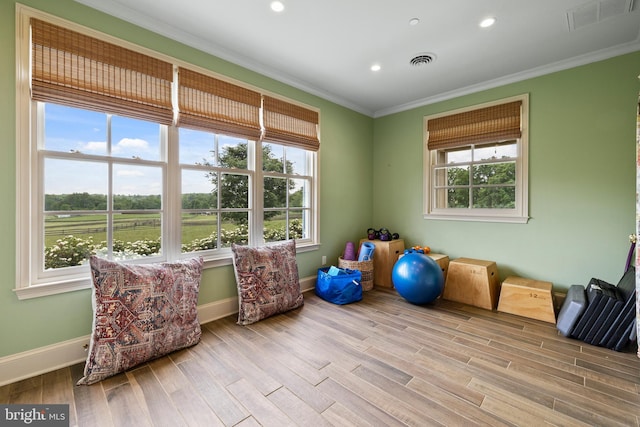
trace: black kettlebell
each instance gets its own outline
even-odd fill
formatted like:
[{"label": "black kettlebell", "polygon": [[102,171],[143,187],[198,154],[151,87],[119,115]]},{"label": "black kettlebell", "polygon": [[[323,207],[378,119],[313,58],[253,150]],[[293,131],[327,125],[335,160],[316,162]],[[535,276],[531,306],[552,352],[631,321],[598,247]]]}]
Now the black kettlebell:
[{"label": "black kettlebell", "polygon": [[392,236],[388,229],[384,228],[381,228],[380,231],[380,237],[379,237],[381,241],[387,241],[392,240]]},{"label": "black kettlebell", "polygon": [[378,232],[374,229],[373,228],[369,228],[367,231],[368,239],[371,240],[375,240]]}]

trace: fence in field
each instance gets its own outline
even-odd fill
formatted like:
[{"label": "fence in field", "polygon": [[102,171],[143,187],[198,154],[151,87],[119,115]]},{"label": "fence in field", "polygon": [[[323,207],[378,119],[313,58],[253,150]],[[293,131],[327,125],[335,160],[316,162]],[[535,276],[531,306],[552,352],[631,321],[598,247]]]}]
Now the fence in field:
[{"label": "fence in field", "polygon": [[[76,224],[72,226],[60,228],[61,227],[49,228],[45,230],[45,236],[55,236],[78,235],[85,234],[106,233],[108,227],[98,227]],[[132,229],[130,230],[145,229],[152,229],[160,227],[161,223],[160,219],[151,219],[147,220],[142,220],[119,224],[114,224],[113,231]]]}]

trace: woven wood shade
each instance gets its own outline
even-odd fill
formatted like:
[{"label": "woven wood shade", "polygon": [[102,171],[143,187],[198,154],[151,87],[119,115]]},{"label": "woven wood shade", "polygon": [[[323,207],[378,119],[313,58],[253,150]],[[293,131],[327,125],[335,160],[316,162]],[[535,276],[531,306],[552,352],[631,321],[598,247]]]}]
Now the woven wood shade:
[{"label": "woven wood shade", "polygon": [[427,124],[428,136],[428,150],[452,148],[473,143],[491,142],[519,138],[521,134],[521,101],[507,103],[478,109],[461,113],[449,115],[428,120]]},{"label": "woven wood shade", "polygon": [[252,90],[235,85],[185,68],[179,67],[179,86],[178,95],[180,112],[178,121],[178,125],[185,125],[253,139],[257,139],[261,136],[260,116],[261,94]]},{"label": "woven wood shade", "polygon": [[59,103],[69,106],[113,113],[170,125],[173,120],[171,96],[171,86],[173,78],[173,66],[169,63],[56,25],[32,18],[31,22],[32,36],[32,98],[39,101]]},{"label": "woven wood shade", "polygon": [[263,107],[265,134],[264,139],[269,141],[278,142],[286,145],[293,146],[316,152],[319,148],[318,126],[319,120],[319,114],[314,111],[274,98],[265,95],[263,98]]}]

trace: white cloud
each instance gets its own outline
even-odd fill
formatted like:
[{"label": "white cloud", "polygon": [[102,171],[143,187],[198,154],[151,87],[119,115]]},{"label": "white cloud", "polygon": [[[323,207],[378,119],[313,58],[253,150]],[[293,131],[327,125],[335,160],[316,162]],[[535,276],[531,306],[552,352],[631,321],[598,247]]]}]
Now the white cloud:
[{"label": "white cloud", "polygon": [[116,153],[129,150],[129,151],[142,152],[149,150],[149,144],[146,140],[135,138],[122,138],[118,143],[113,146],[113,152]]},{"label": "white cloud", "polygon": [[121,170],[117,170],[116,174],[117,176],[128,177],[142,177],[146,175],[140,170],[130,170],[123,169]]},{"label": "white cloud", "polygon": [[[117,155],[139,154],[150,151],[149,144],[147,140],[135,138],[124,138],[112,146],[112,153]],[[78,151],[85,153],[95,153],[102,154],[106,153],[106,147],[107,145],[105,141],[91,141],[78,144]]]},{"label": "white cloud", "polygon": [[92,142],[82,143],[80,146],[79,151],[82,152],[86,152],[90,153],[93,152],[104,153],[106,150],[106,142],[102,141],[90,141]]}]

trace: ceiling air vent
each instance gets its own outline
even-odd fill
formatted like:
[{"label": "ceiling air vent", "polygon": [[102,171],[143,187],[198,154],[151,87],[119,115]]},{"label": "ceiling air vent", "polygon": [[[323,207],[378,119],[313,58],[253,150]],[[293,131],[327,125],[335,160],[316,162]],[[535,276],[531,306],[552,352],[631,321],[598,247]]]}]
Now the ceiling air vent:
[{"label": "ceiling air vent", "polygon": [[429,64],[435,60],[435,55],[431,53],[425,53],[417,55],[410,60],[410,65],[416,67],[418,67]]},{"label": "ceiling air vent", "polygon": [[617,16],[629,13],[634,10],[634,0],[596,0],[567,11],[567,22],[569,31],[574,31],[582,27],[600,22],[606,19]]}]

